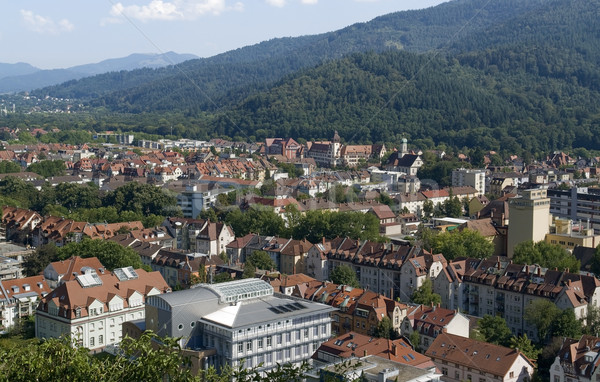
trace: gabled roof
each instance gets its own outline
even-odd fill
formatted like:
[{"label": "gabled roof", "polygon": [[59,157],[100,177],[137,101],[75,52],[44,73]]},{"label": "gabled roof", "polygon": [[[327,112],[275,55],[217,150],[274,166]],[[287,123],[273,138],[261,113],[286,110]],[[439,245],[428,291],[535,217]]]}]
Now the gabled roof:
[{"label": "gabled roof", "polygon": [[96,257],[83,258],[78,256],[74,256],[66,260],[62,260],[50,263],[48,267],[53,270],[59,275],[59,279],[66,281],[74,279],[76,275],[84,274],[82,270],[86,268],[94,269],[98,273],[102,273],[105,268]]},{"label": "gabled roof", "polygon": [[319,359],[320,354],[324,353],[336,356],[342,358],[351,358],[354,356],[374,355],[400,363],[424,369],[434,367],[434,365],[430,358],[417,352],[403,339],[392,340],[368,336],[354,332],[349,333],[333,338],[323,343],[315,353],[312,358]]},{"label": "gabled roof", "polygon": [[512,367],[520,357],[533,368],[534,366],[530,360],[520,352],[509,348],[447,333],[440,333],[427,350],[425,354],[430,357],[436,362],[443,361],[456,364],[462,367],[478,370],[482,373],[489,373],[494,375],[503,377],[507,375]]},{"label": "gabled roof", "polygon": [[[136,290],[146,297],[150,291],[154,290],[164,293],[171,290],[159,272],[147,272],[142,269],[136,269],[137,278],[125,279],[121,279],[114,273],[96,274],[101,283],[84,287],[79,280],[73,280],[65,282],[43,298],[37,310],[40,311],[48,312],[48,306],[51,302],[59,308],[58,315],[73,320],[76,316],[76,311],[79,307],[81,317],[88,316],[90,305],[97,301],[102,305],[104,311],[108,311],[108,301],[116,295],[124,299],[131,295],[131,290]],[[128,307],[125,302],[124,307]]]}]

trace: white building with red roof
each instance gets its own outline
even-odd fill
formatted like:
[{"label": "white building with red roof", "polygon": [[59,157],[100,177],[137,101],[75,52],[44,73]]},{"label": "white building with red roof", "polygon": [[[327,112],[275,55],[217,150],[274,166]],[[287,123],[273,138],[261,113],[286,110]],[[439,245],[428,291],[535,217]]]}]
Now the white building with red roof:
[{"label": "white building with red roof", "polygon": [[51,291],[43,276],[38,275],[19,279],[5,280],[0,281],[0,328],[5,329],[14,325],[17,319],[29,316],[34,313],[40,299]]},{"label": "white building with red roof", "polygon": [[94,352],[101,351],[108,345],[118,344],[122,339],[122,322],[145,319],[145,301],[150,296],[172,291],[159,272],[147,272],[142,269],[135,270],[131,267],[116,269],[112,272],[97,273],[94,269],[89,268],[71,280],[65,282],[43,298],[37,308],[35,326],[37,338],[57,338],[67,335],[75,339],[79,346],[85,347]]}]

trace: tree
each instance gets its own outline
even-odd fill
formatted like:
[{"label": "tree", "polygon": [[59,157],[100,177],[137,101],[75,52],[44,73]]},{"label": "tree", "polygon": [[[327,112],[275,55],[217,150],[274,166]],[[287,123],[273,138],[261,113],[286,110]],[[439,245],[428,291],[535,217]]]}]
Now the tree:
[{"label": "tree", "polygon": [[549,300],[543,299],[537,299],[525,308],[524,317],[525,321],[530,324],[535,326],[537,330],[538,342],[544,343],[551,332],[553,322],[560,313],[560,309],[555,304]]},{"label": "tree", "polygon": [[213,282],[216,283],[220,283],[234,280],[228,272],[219,272],[221,273],[217,273],[213,278]]},{"label": "tree", "polygon": [[394,328],[391,319],[385,315],[379,322],[374,332],[374,336],[380,338],[391,339],[393,340],[398,338],[398,334]]},{"label": "tree", "polygon": [[558,337],[579,338],[582,333],[582,326],[580,321],[576,317],[573,309],[565,309],[560,312],[556,317],[552,324],[551,332],[551,336]]},{"label": "tree", "polygon": [[50,263],[58,260],[58,249],[54,243],[50,243],[38,247],[35,252],[26,257],[23,263],[24,273],[28,276],[32,276],[40,274]]},{"label": "tree", "polygon": [[441,303],[441,296],[433,292],[433,285],[431,279],[427,278],[420,287],[416,289],[413,293],[411,297],[411,301],[416,304],[429,305],[437,305]]},{"label": "tree", "polygon": [[514,336],[510,338],[510,342],[509,347],[513,349],[518,349],[530,359],[535,362],[541,352],[541,349],[536,348],[532,341],[527,337],[527,333],[522,336]]},{"label": "tree", "polygon": [[251,263],[247,261],[244,265],[243,270],[242,278],[244,279],[249,278],[255,278],[256,276],[256,266],[255,266]]},{"label": "tree", "polygon": [[246,262],[261,270],[272,270],[276,268],[276,264],[271,258],[266,251],[259,250],[255,250],[246,260]]},{"label": "tree", "polygon": [[32,163],[27,170],[38,174],[45,178],[47,178],[64,175],[66,172],[66,167],[64,161],[60,160],[41,160],[43,161]]},{"label": "tree", "polygon": [[204,266],[200,265],[198,271],[198,275],[194,274],[191,274],[189,283],[190,285],[194,285],[207,282],[207,274],[206,269]]},{"label": "tree", "polygon": [[17,173],[21,171],[21,166],[16,163],[12,161],[0,161],[0,174],[15,173]]},{"label": "tree", "polygon": [[486,258],[490,256],[494,253],[494,245],[477,231],[466,229],[460,230],[456,229],[449,232],[448,231],[441,233],[429,238],[431,249],[436,253],[442,253],[449,261],[458,257],[467,257]]},{"label": "tree", "polygon": [[423,214],[425,219],[428,219],[433,215],[434,211],[434,205],[432,201],[431,200],[427,200],[423,202]]},{"label": "tree", "polygon": [[60,259],[67,259],[74,256],[79,256],[84,258],[93,257],[97,257],[102,264],[109,270],[117,268],[132,266],[135,269],[142,268],[143,265],[139,256],[134,250],[128,247],[124,247],[114,241],[102,240],[95,240],[87,238],[78,243],[72,242],[59,249],[58,254]]},{"label": "tree", "polygon": [[586,334],[598,337],[600,334],[600,309],[596,306],[589,304],[588,309],[586,320],[586,325],[583,329]]},{"label": "tree", "polygon": [[136,182],[129,182],[124,185],[106,194],[103,200],[103,206],[114,206],[119,212],[124,211],[132,211],[138,213],[147,215],[152,214],[168,216],[181,216],[181,211],[177,205],[177,201],[175,195],[170,191],[164,188],[159,188],[149,184],[143,184]]},{"label": "tree", "polygon": [[226,252],[224,251],[223,251],[217,256],[226,264],[230,263],[229,262],[229,258]]},{"label": "tree", "polygon": [[420,335],[419,331],[415,330],[410,334],[409,339],[416,352],[421,352],[420,339]]},{"label": "tree", "polygon": [[330,275],[330,278],[333,283],[341,285],[346,285],[357,288],[360,288],[360,284],[355,271],[351,267],[347,265],[340,265],[333,269]]},{"label": "tree", "polygon": [[571,254],[560,246],[541,241],[536,243],[532,241],[520,242],[515,246],[513,258],[513,262],[517,264],[536,264],[546,268],[557,268],[560,270],[564,270],[568,269],[576,273],[580,268],[580,262]]},{"label": "tree", "polygon": [[497,316],[486,315],[478,321],[478,330],[482,337],[483,341],[505,346],[509,346],[512,335],[511,331],[503,317]]}]

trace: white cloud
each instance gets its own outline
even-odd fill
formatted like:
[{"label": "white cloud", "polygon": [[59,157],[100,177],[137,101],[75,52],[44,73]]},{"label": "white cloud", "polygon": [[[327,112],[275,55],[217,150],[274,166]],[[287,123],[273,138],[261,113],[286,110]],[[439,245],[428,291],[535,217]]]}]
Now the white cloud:
[{"label": "white cloud", "polygon": [[310,5],[317,4],[318,2],[318,0],[301,0],[302,5],[303,4],[307,4]]},{"label": "white cloud", "polygon": [[218,15],[227,11],[244,11],[243,3],[237,2],[232,6],[227,6],[226,0],[173,0],[169,1],[157,0],[151,0],[147,5],[135,5],[125,6],[121,3],[117,3],[113,5],[110,11],[111,17],[103,20],[103,24],[109,23],[122,22],[122,16],[141,21],[160,20],[164,20],[168,21],[175,20],[192,20],[204,15],[209,14]]},{"label": "white cloud", "polygon": [[266,3],[272,6],[278,7],[282,7],[286,5],[286,1],[284,0],[266,0]]},{"label": "white cloud", "polygon": [[37,33],[54,34],[59,34],[63,32],[69,32],[74,29],[74,25],[70,21],[66,19],[62,19],[57,22],[55,22],[50,18],[34,14],[32,11],[24,10],[20,10],[21,14],[25,23],[29,29]]}]

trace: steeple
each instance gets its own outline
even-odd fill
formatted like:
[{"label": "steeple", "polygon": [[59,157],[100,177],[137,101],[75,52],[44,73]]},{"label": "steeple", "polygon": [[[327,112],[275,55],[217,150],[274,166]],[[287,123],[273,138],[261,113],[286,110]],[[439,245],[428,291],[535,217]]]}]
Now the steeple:
[{"label": "steeple", "polygon": [[340,143],[340,139],[341,140],[339,135],[337,131],[338,130],[335,130],[334,135],[332,139],[332,142],[336,143]]}]

